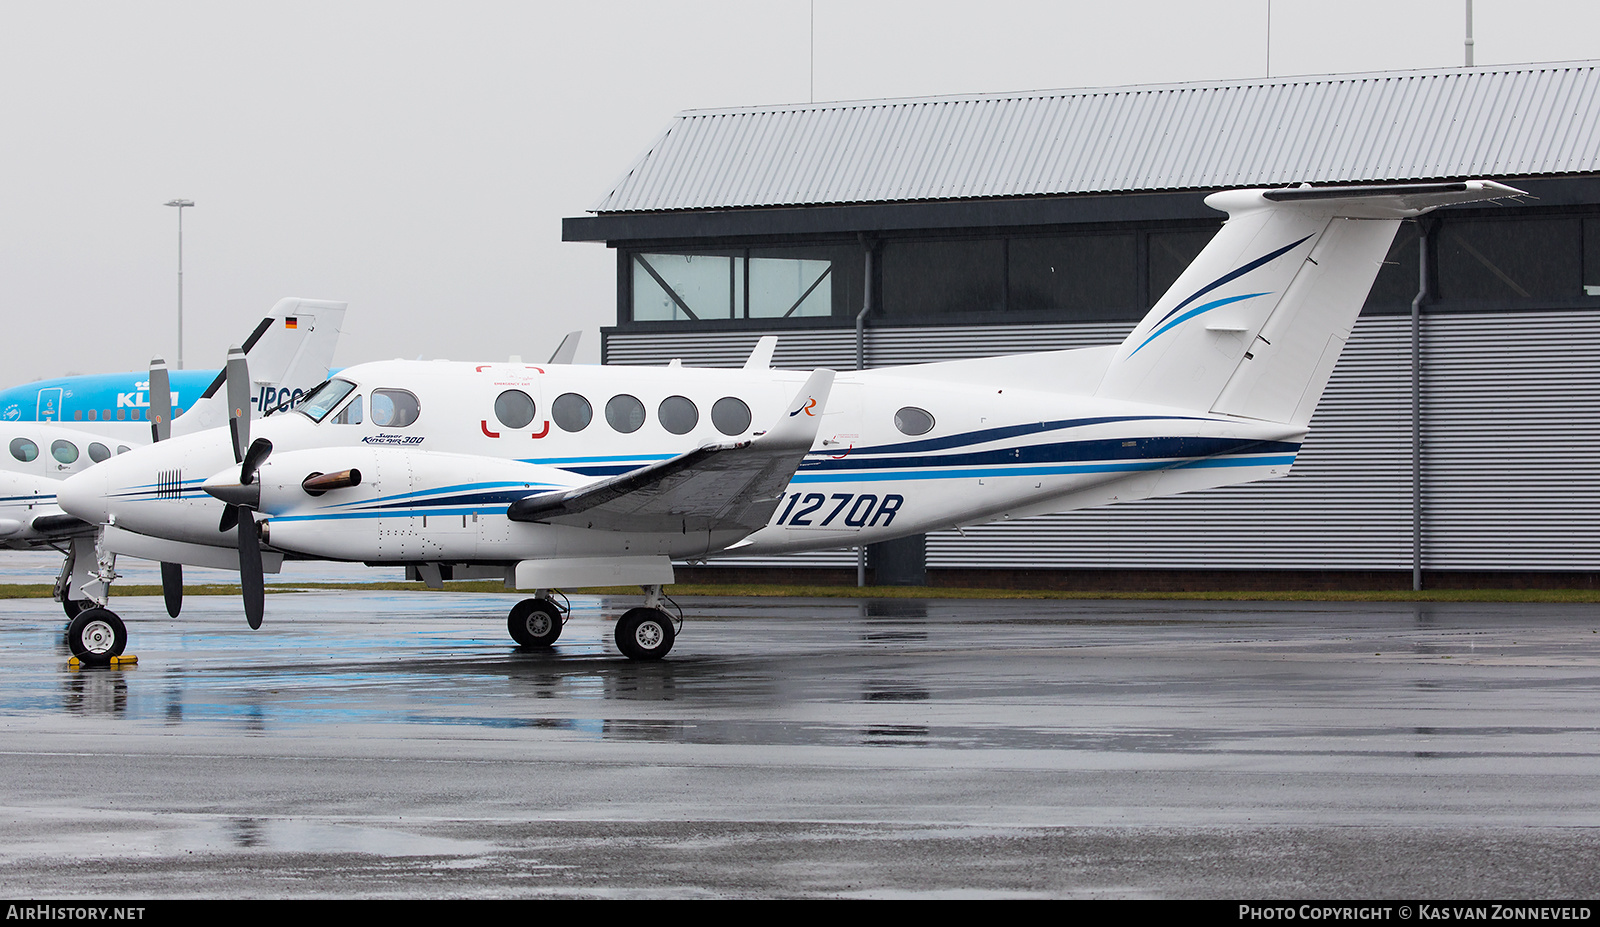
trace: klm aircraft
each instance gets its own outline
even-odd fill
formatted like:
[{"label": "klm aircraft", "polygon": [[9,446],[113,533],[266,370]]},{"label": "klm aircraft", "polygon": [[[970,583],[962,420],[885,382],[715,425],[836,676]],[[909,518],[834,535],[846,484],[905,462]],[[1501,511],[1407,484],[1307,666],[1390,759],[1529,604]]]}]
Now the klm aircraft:
[{"label": "klm aircraft", "polygon": [[[101,427],[106,423],[148,422],[151,408],[148,370],[119,373],[84,375],[47,379],[0,390],[0,422],[52,422],[107,434],[123,431],[148,435],[148,425],[135,428]],[[221,369],[169,371],[170,404],[174,418],[193,406],[221,377]],[[307,307],[304,317],[296,311],[301,300],[292,300],[296,305],[275,307],[273,315],[263,319],[242,347],[248,354],[259,340],[277,327],[289,332],[316,324],[316,312],[324,307]],[[304,393],[303,385],[262,382],[255,385],[250,404],[257,415],[281,408],[292,407]],[[331,322],[337,332],[338,320],[327,319],[324,311],[324,324]]]}]

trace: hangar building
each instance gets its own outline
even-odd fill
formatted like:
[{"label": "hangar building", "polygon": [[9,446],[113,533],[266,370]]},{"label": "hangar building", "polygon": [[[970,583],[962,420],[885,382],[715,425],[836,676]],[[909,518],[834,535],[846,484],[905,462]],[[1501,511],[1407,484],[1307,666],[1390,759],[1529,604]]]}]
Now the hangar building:
[{"label": "hangar building", "polygon": [[[1447,209],[1402,227],[1287,479],[927,535],[874,552],[875,581],[1103,588],[1252,587],[1592,585],[1600,573],[1600,60],[1565,63],[688,111],[680,114],[587,215],[564,220],[564,240],[604,243],[617,251],[617,325],[603,329],[603,362],[738,366],[762,333],[779,335],[776,366],[849,368],[881,366],[1119,342],[1219,226],[1221,217],[1201,202],[1213,190],[1253,186],[1494,178],[1529,191],[1523,201]],[[854,552],[708,565],[722,574],[796,567],[854,579]],[[1411,315],[1424,251],[1429,271],[1415,329]]]}]

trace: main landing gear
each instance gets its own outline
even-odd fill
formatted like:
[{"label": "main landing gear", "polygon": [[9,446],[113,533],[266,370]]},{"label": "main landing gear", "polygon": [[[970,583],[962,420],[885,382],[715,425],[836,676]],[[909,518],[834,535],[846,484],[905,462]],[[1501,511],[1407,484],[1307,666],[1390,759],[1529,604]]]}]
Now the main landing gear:
[{"label": "main landing gear", "polygon": [[548,597],[542,596],[524,600],[513,607],[508,617],[508,628],[510,635],[519,646],[526,649],[542,649],[551,647],[560,636],[568,609]]},{"label": "main landing gear", "polygon": [[[645,586],[646,602],[644,606],[628,610],[616,622],[614,637],[617,647],[627,657],[634,660],[657,660],[667,655],[674,643],[678,624],[661,607],[664,596],[659,585]],[[569,608],[557,602],[542,592],[536,592],[536,597],[522,601],[512,608],[508,617],[508,629],[511,637],[523,649],[545,649],[553,645],[560,636]]]}]

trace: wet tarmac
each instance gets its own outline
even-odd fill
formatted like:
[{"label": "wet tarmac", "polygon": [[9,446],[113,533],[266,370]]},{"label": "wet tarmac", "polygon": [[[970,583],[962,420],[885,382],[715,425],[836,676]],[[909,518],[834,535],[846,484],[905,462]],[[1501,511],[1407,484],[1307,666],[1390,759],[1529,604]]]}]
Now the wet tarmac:
[{"label": "wet tarmac", "polygon": [[1593,606],[683,599],[688,621],[667,661],[644,665],[623,660],[609,639],[612,620],[638,600],[575,597],[572,619],[553,652],[519,653],[505,633],[510,596],[409,592],[288,592],[269,595],[265,627],[250,632],[234,599],[190,596],[181,619],[167,619],[158,598],[117,599],[140,663],[128,669],[70,670],[58,607],[47,600],[0,600],[0,884],[9,895],[43,897],[790,897],[1575,898],[1600,894],[1600,617]]}]

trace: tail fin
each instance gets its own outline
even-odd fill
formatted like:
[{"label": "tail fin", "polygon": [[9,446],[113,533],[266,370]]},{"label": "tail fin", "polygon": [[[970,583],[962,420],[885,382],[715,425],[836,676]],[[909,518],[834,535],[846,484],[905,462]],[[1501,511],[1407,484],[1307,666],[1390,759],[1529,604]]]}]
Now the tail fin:
[{"label": "tail fin", "polygon": [[[277,303],[268,317],[263,318],[244,344],[252,388],[251,404],[257,416],[290,404],[327,378],[348,303],[334,301],[286,298]],[[183,434],[224,425],[229,417],[222,388],[227,373],[223,370],[195,405],[173,421],[173,434]]]},{"label": "tail fin", "polygon": [[1519,195],[1521,191],[1488,180],[1447,183],[1225,191],[1208,196],[1205,203],[1230,215],[1221,230],[1117,350],[1096,393],[1100,396],[1300,425],[1308,422],[1402,219],[1419,216],[1439,206]]}]

